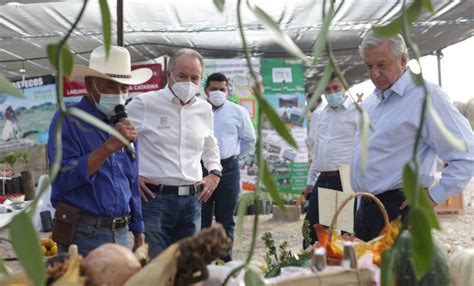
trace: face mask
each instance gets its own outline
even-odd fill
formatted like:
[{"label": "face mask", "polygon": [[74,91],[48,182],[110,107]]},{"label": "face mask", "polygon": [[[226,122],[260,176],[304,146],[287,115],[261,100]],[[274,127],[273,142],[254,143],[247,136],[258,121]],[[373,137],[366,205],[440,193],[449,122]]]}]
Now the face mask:
[{"label": "face mask", "polygon": [[184,105],[190,102],[193,97],[199,92],[199,86],[195,84],[192,82],[177,82],[171,74],[172,80],[173,78],[174,83],[171,89],[172,93],[179,99],[182,105]]},{"label": "face mask", "polygon": [[117,94],[110,94],[100,93],[97,88],[95,82],[93,84],[95,89],[100,95],[100,101],[99,103],[95,102],[94,98],[92,97],[96,105],[97,109],[109,117],[114,115],[115,113],[115,107],[116,105],[125,104],[125,101],[128,95],[128,92]]},{"label": "face mask", "polygon": [[333,108],[337,108],[339,106],[343,103],[345,99],[343,93],[341,92],[337,92],[330,94],[326,94],[325,97],[327,101],[329,106]]},{"label": "face mask", "polygon": [[225,92],[218,90],[214,90],[216,91],[210,91],[209,93],[208,100],[211,105],[215,107],[219,107],[223,105],[225,103],[227,94]]}]

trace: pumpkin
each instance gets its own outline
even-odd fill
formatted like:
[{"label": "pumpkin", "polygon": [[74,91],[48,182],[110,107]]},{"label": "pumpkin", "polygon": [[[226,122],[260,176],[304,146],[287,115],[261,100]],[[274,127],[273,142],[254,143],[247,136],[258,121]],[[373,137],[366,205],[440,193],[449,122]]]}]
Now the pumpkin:
[{"label": "pumpkin", "polygon": [[433,258],[433,263],[431,267],[421,280],[417,282],[413,267],[412,256],[412,252],[410,243],[411,237],[408,230],[404,230],[401,234],[397,243],[399,243],[395,264],[395,280],[397,286],[408,286],[406,285],[415,286],[439,286],[450,285],[450,271],[448,261],[447,250],[441,242],[435,238],[433,240],[433,249],[434,253]]}]

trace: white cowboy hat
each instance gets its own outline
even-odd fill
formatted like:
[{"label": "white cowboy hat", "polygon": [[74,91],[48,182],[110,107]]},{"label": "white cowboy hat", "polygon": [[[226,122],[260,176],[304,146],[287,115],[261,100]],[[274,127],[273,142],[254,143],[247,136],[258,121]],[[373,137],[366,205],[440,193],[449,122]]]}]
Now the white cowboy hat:
[{"label": "white cowboy hat", "polygon": [[129,85],[134,85],[143,83],[149,80],[152,75],[152,71],[147,68],[142,68],[131,71],[131,58],[128,50],[123,47],[115,46],[111,46],[109,54],[107,58],[104,46],[100,46],[92,51],[90,58],[89,67],[81,65],[73,65],[72,76],[75,79],[83,80],[85,76],[97,77],[106,79]]}]

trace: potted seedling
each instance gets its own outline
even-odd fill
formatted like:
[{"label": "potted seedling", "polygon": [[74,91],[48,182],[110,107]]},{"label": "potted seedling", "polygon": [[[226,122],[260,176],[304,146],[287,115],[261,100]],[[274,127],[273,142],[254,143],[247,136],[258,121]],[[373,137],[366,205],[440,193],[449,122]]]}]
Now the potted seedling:
[{"label": "potted seedling", "polygon": [[27,170],[21,172],[21,176],[15,176],[15,165],[20,158],[23,162],[28,163],[28,154],[25,152],[14,152],[8,154],[0,160],[4,165],[3,169],[5,174],[8,173],[11,178],[11,180],[7,182],[5,189],[3,191],[3,196],[1,200],[2,202],[8,197],[14,198],[14,200],[22,200],[26,197],[27,199],[31,199],[34,194],[34,186],[32,178],[31,172]]}]

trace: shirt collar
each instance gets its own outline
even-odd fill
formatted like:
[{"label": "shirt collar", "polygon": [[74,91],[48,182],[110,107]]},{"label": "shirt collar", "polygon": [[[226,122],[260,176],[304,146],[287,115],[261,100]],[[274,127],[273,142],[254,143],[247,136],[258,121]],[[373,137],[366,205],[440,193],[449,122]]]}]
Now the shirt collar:
[{"label": "shirt collar", "polygon": [[406,69],[406,70],[398,80],[388,89],[383,92],[381,90],[377,89],[376,89],[374,93],[381,101],[385,99],[386,99],[393,94],[396,94],[402,97],[405,93],[406,88],[409,86],[411,79],[411,75],[409,69]]}]

